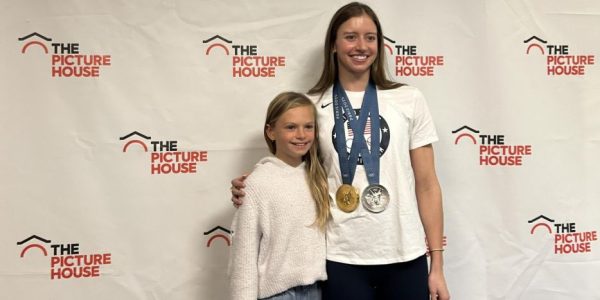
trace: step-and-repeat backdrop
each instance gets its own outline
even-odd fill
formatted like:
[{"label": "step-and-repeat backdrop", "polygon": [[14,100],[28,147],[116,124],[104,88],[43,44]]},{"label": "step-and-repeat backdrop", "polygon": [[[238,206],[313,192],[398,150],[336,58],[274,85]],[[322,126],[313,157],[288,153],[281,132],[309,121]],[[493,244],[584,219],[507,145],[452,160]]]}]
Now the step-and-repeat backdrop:
[{"label": "step-and-repeat backdrop", "polygon": [[[28,1],[3,1],[0,5],[0,138],[0,299],[225,299],[227,294],[227,263],[230,244],[229,230],[233,213],[228,187],[231,179],[250,170],[256,161],[267,153],[261,130],[267,103],[282,90],[306,91],[319,77],[323,39],[330,18],[344,1],[195,1],[191,0],[137,1]],[[600,87],[600,3],[596,1],[518,0],[418,1],[368,1],[380,17],[384,29],[386,58],[391,78],[420,88],[428,100],[441,140],[435,144],[437,170],[443,188],[445,211],[445,271],[453,299],[600,299],[597,283],[600,276]]]}]

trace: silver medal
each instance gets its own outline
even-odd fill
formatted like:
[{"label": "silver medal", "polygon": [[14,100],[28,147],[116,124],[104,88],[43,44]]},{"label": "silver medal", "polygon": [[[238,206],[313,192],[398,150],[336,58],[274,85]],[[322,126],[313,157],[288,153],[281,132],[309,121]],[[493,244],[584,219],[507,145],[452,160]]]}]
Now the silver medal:
[{"label": "silver medal", "polygon": [[381,185],[377,184],[371,184],[364,190],[361,196],[361,201],[364,208],[372,212],[377,213],[384,211],[389,203],[390,199],[389,194],[386,188]]}]

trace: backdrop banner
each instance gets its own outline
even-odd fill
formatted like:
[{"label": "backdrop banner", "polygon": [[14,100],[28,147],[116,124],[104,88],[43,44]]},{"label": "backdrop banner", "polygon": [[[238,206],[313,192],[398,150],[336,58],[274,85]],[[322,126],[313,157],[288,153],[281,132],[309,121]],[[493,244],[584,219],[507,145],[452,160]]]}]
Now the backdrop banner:
[{"label": "backdrop banner", "polygon": [[[230,204],[230,180],[250,171],[253,165],[268,152],[261,132],[267,105],[282,90],[306,92],[317,80],[321,72],[323,39],[331,16],[345,1],[152,0],[148,1],[41,1],[3,1],[0,5],[0,137],[0,299],[227,299],[230,228],[235,208]],[[600,299],[597,281],[600,276],[600,82],[600,1],[573,1],[543,0],[368,1],[382,22],[389,77],[416,87],[424,93],[441,139],[434,144],[437,170],[443,191],[445,220],[445,272],[452,300],[509,299]]]}]

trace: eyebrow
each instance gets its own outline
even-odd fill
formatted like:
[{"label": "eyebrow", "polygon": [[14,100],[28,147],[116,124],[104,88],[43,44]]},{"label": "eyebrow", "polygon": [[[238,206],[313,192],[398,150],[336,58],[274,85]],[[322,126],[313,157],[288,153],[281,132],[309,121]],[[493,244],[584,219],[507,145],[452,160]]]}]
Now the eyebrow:
[{"label": "eyebrow", "polygon": [[[345,34],[359,34],[355,31],[349,31],[345,32],[342,32],[343,36]],[[364,33],[368,35],[369,34],[377,35],[377,32],[366,32],[368,33]]]}]

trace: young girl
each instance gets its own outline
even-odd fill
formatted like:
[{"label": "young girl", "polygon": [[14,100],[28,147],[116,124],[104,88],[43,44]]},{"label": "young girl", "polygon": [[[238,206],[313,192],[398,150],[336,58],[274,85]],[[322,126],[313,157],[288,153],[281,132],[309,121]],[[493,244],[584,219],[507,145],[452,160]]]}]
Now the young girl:
[{"label": "young girl", "polygon": [[[432,143],[438,140],[432,119],[423,96],[416,88],[389,81],[385,72],[383,35],[378,18],[371,8],[361,3],[353,2],[342,7],[334,14],[327,31],[324,48],[324,64],[320,79],[309,92],[318,108],[323,163],[328,175],[329,189],[334,199],[331,208],[332,217],[327,228],[327,267],[328,280],[323,287],[323,298],[348,300],[395,299],[422,300],[437,299],[446,300],[450,298],[443,271],[443,219],[441,191],[435,171]],[[232,200],[239,205],[243,196],[244,180],[242,176],[232,181]],[[429,271],[426,254],[431,256]]]},{"label": "young girl", "polygon": [[329,217],[329,197],[327,187],[326,174],[319,160],[318,145],[318,128],[316,120],[316,110],[312,102],[304,95],[292,92],[286,92],[277,96],[269,105],[264,126],[264,137],[270,151],[275,157],[265,157],[257,163],[252,173],[246,180],[246,195],[244,205],[239,208],[234,217],[232,228],[233,234],[232,252],[230,258],[230,284],[232,299],[321,299],[321,293],[317,282],[326,280],[325,259],[326,252],[325,227]]}]

